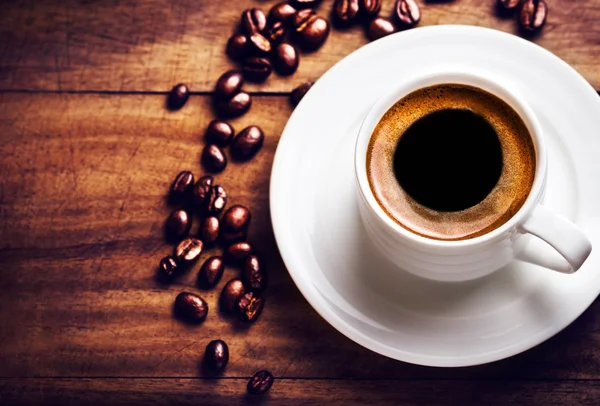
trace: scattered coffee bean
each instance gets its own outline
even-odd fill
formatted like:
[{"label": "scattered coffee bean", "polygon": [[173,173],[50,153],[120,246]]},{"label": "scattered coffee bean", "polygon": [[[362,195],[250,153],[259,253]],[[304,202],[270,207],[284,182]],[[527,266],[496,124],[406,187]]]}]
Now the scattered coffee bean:
[{"label": "scattered coffee bean", "polygon": [[513,10],[517,8],[520,4],[522,0],[498,0],[498,4],[503,8],[507,10]]},{"label": "scattered coffee bean", "polygon": [[359,5],[361,14],[367,18],[376,18],[379,13],[381,9],[381,0],[359,0]]},{"label": "scattered coffee bean", "polygon": [[290,19],[296,12],[297,10],[292,6],[288,3],[283,2],[279,3],[272,7],[269,13],[269,19],[273,22],[282,22],[287,23]]},{"label": "scattered coffee bean", "polygon": [[530,32],[535,32],[541,29],[546,22],[548,11],[548,4],[543,0],[526,0],[524,3],[520,13],[520,27],[524,30]]},{"label": "scattered coffee bean", "polygon": [[237,232],[246,230],[249,226],[251,219],[251,214],[250,210],[246,207],[241,205],[234,205],[227,210],[224,214],[222,220],[222,230],[226,232]]},{"label": "scattered coffee bean", "polygon": [[391,34],[395,32],[395,28],[392,22],[384,18],[378,17],[373,19],[369,25],[367,32],[368,38],[373,41],[383,37]]},{"label": "scattered coffee bean", "polygon": [[305,82],[297,87],[291,92],[290,96],[290,100],[293,106],[297,106],[298,104],[312,86],[314,82]]},{"label": "scattered coffee bean", "polygon": [[319,6],[322,0],[292,0],[292,5],[298,9],[309,8],[313,9]]},{"label": "scattered coffee bean", "polygon": [[394,13],[401,26],[404,28],[409,28],[417,25],[420,19],[420,10],[418,5],[415,0],[397,0],[395,6]]},{"label": "scattered coffee bean", "polygon": [[232,279],[225,285],[221,293],[220,300],[221,305],[222,309],[228,312],[233,312],[238,301],[245,293],[245,290],[242,281],[238,279]]},{"label": "scattered coffee bean", "polygon": [[172,277],[177,273],[178,267],[177,263],[174,257],[170,256],[165,256],[167,257],[162,258],[159,265],[159,269],[162,275],[168,277]]},{"label": "scattered coffee bean", "polygon": [[199,236],[203,243],[207,245],[214,244],[217,240],[219,235],[220,227],[220,223],[218,217],[213,216],[209,216],[204,219],[201,224],[199,230]]},{"label": "scattered coffee bean", "polygon": [[203,245],[202,241],[194,238],[186,238],[179,243],[174,249],[174,256],[176,260],[179,265],[189,265],[194,261],[198,259],[202,251]]},{"label": "scattered coffee bean", "polygon": [[313,51],[321,47],[325,42],[329,34],[330,29],[328,21],[316,15],[312,9],[305,9],[297,12],[291,19],[291,23],[296,35],[299,45],[307,51]]},{"label": "scattered coffee bean", "polygon": [[275,48],[274,53],[272,57],[274,67],[278,74],[285,76],[293,74],[297,69],[299,65],[299,53],[295,47],[287,43],[281,43]]},{"label": "scattered coffee bean", "polygon": [[210,195],[213,185],[214,180],[212,176],[207,175],[202,177],[197,181],[192,190],[192,199],[193,203],[198,210],[202,210],[204,209],[207,197]]},{"label": "scattered coffee bean", "polygon": [[359,0],[335,0],[333,10],[333,14],[338,22],[344,25],[349,25],[354,22],[357,18],[360,10],[359,5]]},{"label": "scattered coffee bean", "polygon": [[227,55],[232,59],[236,61],[240,61],[246,58],[248,54],[248,39],[245,35],[239,34],[233,34],[229,39],[227,43],[226,50]]},{"label": "scattered coffee bean", "polygon": [[216,105],[217,110],[221,115],[232,118],[238,117],[246,113],[250,108],[252,103],[251,96],[247,93],[242,92],[235,94],[231,99],[223,101],[218,101]]},{"label": "scattered coffee bean", "polygon": [[225,154],[221,148],[216,145],[212,144],[207,144],[204,148],[201,158],[201,162],[203,166],[207,171],[214,172],[220,172],[224,170],[227,164],[227,158]]},{"label": "scattered coffee bean", "polygon": [[265,81],[269,77],[272,72],[272,66],[268,59],[259,57],[253,57],[247,59],[244,64],[243,69],[244,76],[248,81],[260,83]]},{"label": "scattered coffee bean", "polygon": [[175,303],[175,311],[177,316],[188,322],[195,323],[199,323],[205,320],[208,313],[208,303],[201,297],[189,292],[180,292],[176,298]]},{"label": "scattered coffee bean", "polygon": [[179,240],[187,235],[192,225],[192,217],[184,210],[174,210],[168,217],[165,224],[165,232],[166,238],[170,241],[174,242]]},{"label": "scattered coffee bean", "polygon": [[254,374],[252,378],[248,381],[247,388],[247,393],[254,395],[261,395],[269,391],[272,386],[274,381],[274,377],[270,372],[266,370],[262,370]]},{"label": "scattered coffee bean", "polygon": [[247,322],[251,323],[256,321],[259,317],[263,309],[264,305],[264,299],[258,296],[253,292],[246,292],[237,302],[235,306],[235,310],[241,320]]},{"label": "scattered coffee bean", "polygon": [[222,340],[212,340],[207,346],[205,350],[204,358],[204,362],[207,367],[213,370],[218,371],[223,370],[228,363],[229,357],[229,352],[228,345]]},{"label": "scattered coffee bean", "polygon": [[204,204],[204,211],[206,215],[213,215],[215,216],[221,213],[224,208],[225,208],[227,200],[227,195],[225,190],[221,185],[216,185],[211,188],[210,192],[207,197]]},{"label": "scattered coffee bean", "polygon": [[169,197],[172,203],[180,203],[185,201],[190,195],[194,185],[194,177],[191,171],[181,171],[175,178],[171,185],[169,193]]},{"label": "scattered coffee bean", "polygon": [[224,121],[218,120],[213,120],[209,125],[206,131],[205,135],[205,139],[208,143],[217,145],[221,147],[224,147],[230,144],[233,139],[234,135],[234,130],[232,126],[228,123]]},{"label": "scattered coffee bean", "polygon": [[202,288],[211,288],[215,286],[220,280],[223,274],[224,270],[224,262],[222,257],[218,256],[214,256],[209,258],[204,262],[199,271],[198,276],[198,285]]},{"label": "scattered coffee bean", "polygon": [[236,96],[240,92],[242,87],[244,83],[244,78],[242,72],[237,70],[230,70],[221,75],[217,81],[215,88],[215,95],[220,99],[225,100],[229,100]]},{"label": "scattered coffee bean", "polygon": [[253,33],[249,38],[249,48],[251,53],[260,56],[265,56],[271,52],[272,47],[270,41],[266,37],[259,33]]},{"label": "scattered coffee bean", "polygon": [[170,92],[167,99],[167,107],[172,110],[177,110],[184,106],[188,100],[190,95],[188,87],[185,84],[181,83],[174,86]]},{"label": "scattered coffee bean", "polygon": [[246,260],[247,257],[252,254],[253,248],[251,244],[247,242],[237,242],[230,245],[225,251],[224,256],[226,261],[231,264],[239,264]]},{"label": "scattered coffee bean", "polygon": [[234,139],[231,145],[231,153],[234,158],[238,160],[247,160],[253,157],[261,148],[264,142],[264,133],[258,126],[249,126],[240,132]]},{"label": "scattered coffee bean", "polygon": [[265,34],[267,38],[271,43],[272,46],[281,43],[285,39],[287,32],[284,23],[280,21],[277,21],[267,27],[266,34]]},{"label": "scattered coffee bean", "polygon": [[268,277],[263,265],[256,255],[250,255],[246,259],[242,273],[242,280],[247,291],[251,291],[260,294],[266,289],[268,282]]},{"label": "scattered coffee bean", "polygon": [[257,32],[261,32],[265,29],[267,22],[266,16],[261,10],[256,8],[252,8],[244,11],[241,16],[241,20],[240,24],[242,32],[247,35],[251,35]]}]

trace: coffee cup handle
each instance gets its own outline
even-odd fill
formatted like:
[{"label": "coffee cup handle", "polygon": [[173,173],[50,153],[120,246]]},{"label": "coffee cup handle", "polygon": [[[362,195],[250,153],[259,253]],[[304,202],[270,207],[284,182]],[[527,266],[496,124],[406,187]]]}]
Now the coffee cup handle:
[{"label": "coffee cup handle", "polygon": [[553,212],[543,205],[537,205],[532,214],[521,226],[522,230],[539,238],[547,243],[551,246],[565,259],[568,264],[551,264],[547,258],[540,258],[537,261],[536,254],[532,252],[525,252],[527,262],[533,262],[564,273],[574,273],[579,269],[590,254],[592,249],[591,243],[582,230],[569,220]]}]

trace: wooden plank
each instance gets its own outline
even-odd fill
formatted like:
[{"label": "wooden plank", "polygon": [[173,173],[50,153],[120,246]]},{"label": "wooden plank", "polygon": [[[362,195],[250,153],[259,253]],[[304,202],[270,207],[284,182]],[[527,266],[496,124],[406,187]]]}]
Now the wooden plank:
[{"label": "wooden plank", "polygon": [[202,147],[201,134],[212,117],[207,96],[193,96],[181,112],[166,112],[162,96],[124,95],[0,94],[0,293],[0,377],[113,376],[180,377],[213,376],[198,367],[205,346],[211,339],[222,338],[230,344],[231,360],[224,377],[244,377],[264,367],[283,377],[374,378],[517,379],[600,378],[600,302],[596,302],[581,318],[554,339],[526,353],[495,364],[473,368],[437,369],[414,366],[381,357],[349,341],[321,319],[300,295],[283,266],[272,233],[268,208],[268,184],[272,160],[280,134],[291,111],[286,97],[256,97],[252,111],[232,123],[238,130],[251,123],[261,124],[266,134],[265,146],[256,158],[246,164],[232,164],[216,179],[228,189],[231,204],[242,203],[253,209],[253,220],[250,238],[267,262],[271,281],[265,310],[258,323],[245,329],[216,311],[217,296],[222,285],[237,272],[230,268],[217,290],[202,293],[211,306],[206,323],[192,328],[173,320],[170,309],[177,293],[184,289],[194,291],[195,270],[168,287],[155,281],[155,268],[160,258],[172,249],[162,239],[162,224],[169,210],[163,199],[173,175],[187,167],[200,175],[198,159]]},{"label": "wooden plank", "polygon": [[196,379],[48,379],[16,379],[0,380],[0,399],[11,405],[55,404],[68,405],[128,405],[144,404],[163,405],[251,405],[255,404],[306,405],[340,404],[347,405],[526,405],[597,405],[600,397],[600,384],[596,381],[493,381],[473,382],[452,380],[448,381],[346,380],[309,380],[277,379],[268,394],[261,397],[252,397],[245,393],[246,379],[222,379],[218,380]]},{"label": "wooden plank", "polygon": [[[0,89],[82,91],[166,91],[179,82],[187,82],[197,92],[211,91],[217,76],[234,65],[223,55],[226,41],[236,27],[241,11],[252,6],[267,9],[278,0],[263,1],[239,0],[233,5],[219,1],[130,0],[93,2],[85,0],[4,1],[0,15]],[[542,35],[534,41],[555,53],[576,68],[596,89],[600,88],[600,47],[598,43],[600,36],[600,1],[558,0],[550,3],[549,18]],[[325,46],[314,54],[304,55],[298,72],[290,78],[272,77],[263,85],[248,86],[249,90],[287,92],[303,81],[316,79],[343,57],[367,42],[362,28],[358,26],[349,30],[333,32]],[[422,26],[437,24],[461,24],[485,26],[516,34],[516,19],[497,17],[494,12],[495,0],[474,0],[467,2],[429,1],[422,5]],[[333,0],[326,0],[320,8],[321,15],[329,15]],[[394,2],[386,0],[381,15],[389,16]]]}]

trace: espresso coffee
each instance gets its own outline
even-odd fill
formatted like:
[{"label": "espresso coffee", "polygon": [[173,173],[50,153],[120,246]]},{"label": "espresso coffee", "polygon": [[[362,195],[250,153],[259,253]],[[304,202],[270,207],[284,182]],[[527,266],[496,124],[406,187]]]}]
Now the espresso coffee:
[{"label": "espresso coffee", "polygon": [[395,103],[383,116],[372,134],[367,153],[367,176],[374,195],[379,204],[396,223],[416,234],[438,240],[464,240],[485,234],[502,225],[518,211],[525,201],[532,187],[536,167],[535,148],[530,134],[523,120],[506,102],[484,90],[471,86],[455,84],[441,84],[417,90]]}]

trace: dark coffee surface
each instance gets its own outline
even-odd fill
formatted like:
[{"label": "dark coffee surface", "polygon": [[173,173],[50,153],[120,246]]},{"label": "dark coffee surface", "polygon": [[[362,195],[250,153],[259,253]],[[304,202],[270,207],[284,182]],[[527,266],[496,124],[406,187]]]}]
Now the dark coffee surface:
[{"label": "dark coffee surface", "polygon": [[403,227],[420,235],[440,240],[456,240],[472,238],[486,233],[505,223],[522,206],[530,191],[535,172],[535,150],[529,133],[523,121],[513,109],[496,96],[472,86],[445,84],[417,90],[399,101],[385,113],[373,133],[368,150],[367,171],[370,185],[378,202],[391,218]]}]

